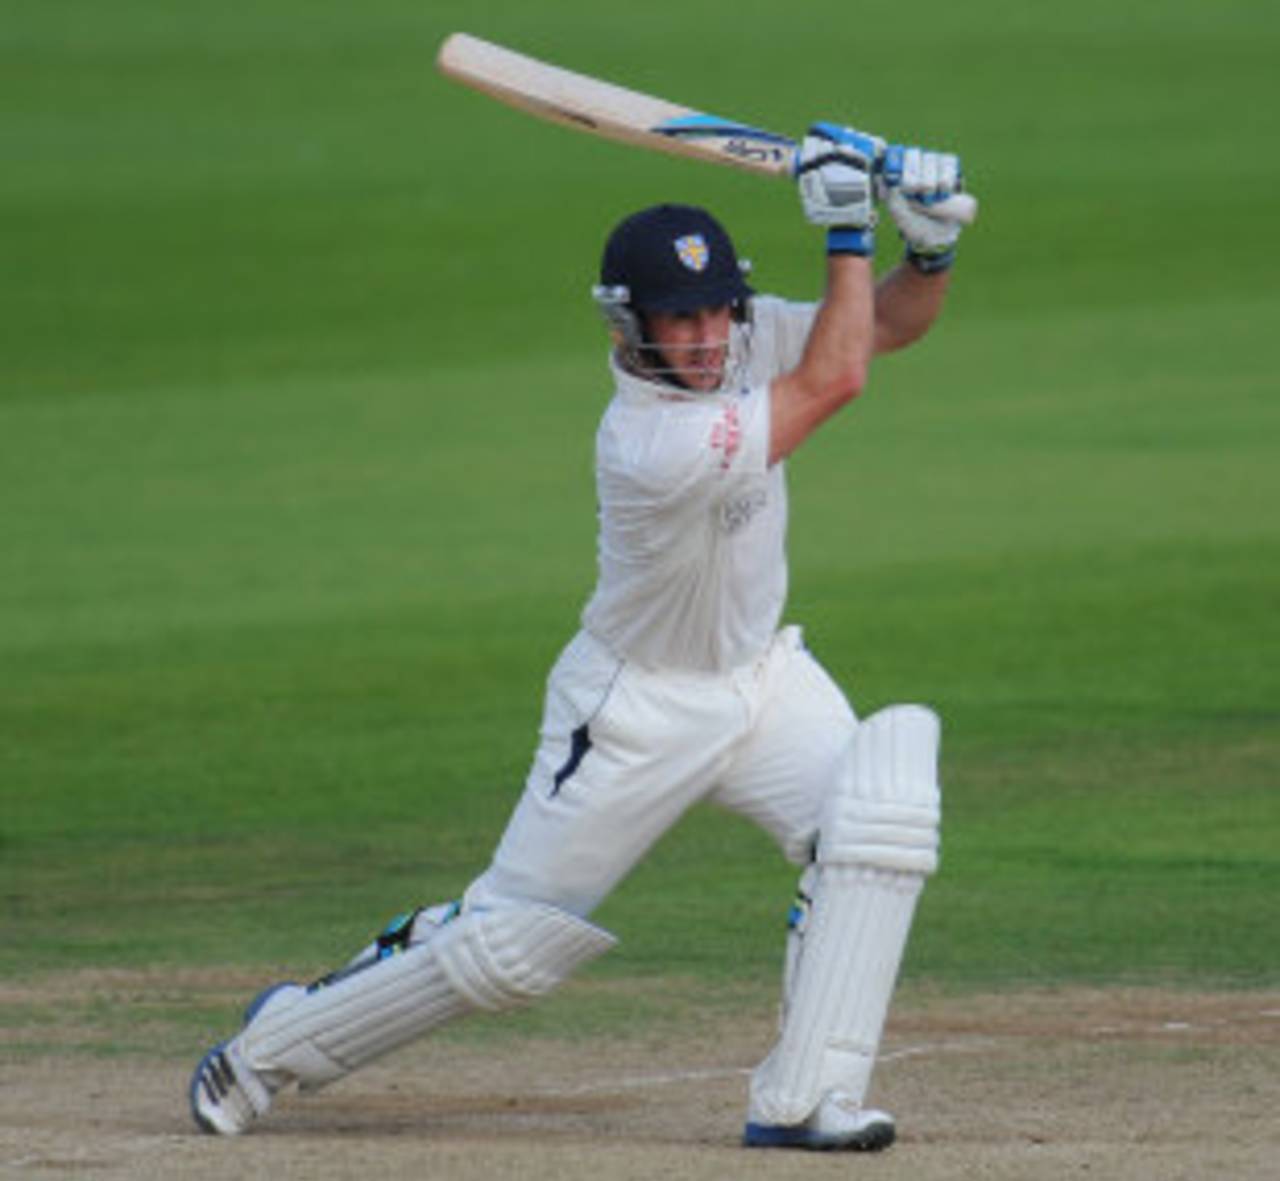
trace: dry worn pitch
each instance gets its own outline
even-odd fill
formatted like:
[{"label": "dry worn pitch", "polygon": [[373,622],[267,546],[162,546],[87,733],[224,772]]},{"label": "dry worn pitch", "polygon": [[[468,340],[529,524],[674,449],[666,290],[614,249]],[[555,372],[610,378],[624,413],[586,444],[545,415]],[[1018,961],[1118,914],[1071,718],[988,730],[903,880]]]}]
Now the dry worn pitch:
[{"label": "dry worn pitch", "polygon": [[[894,1010],[873,1098],[900,1118],[900,1143],[881,1157],[857,1157],[745,1151],[737,1147],[746,1072],[770,1038],[771,1015],[761,1005],[646,1026],[623,1038],[557,1040],[514,1025],[487,1035],[428,1039],[316,1096],[288,1096],[258,1130],[237,1140],[210,1138],[194,1133],[185,1106],[190,1026],[171,1022],[175,1005],[215,1005],[252,991],[254,981],[116,972],[57,976],[34,984],[0,986],[4,1051],[0,1080],[0,1177],[168,1180],[244,1177],[322,1181],[350,1177],[620,1181],[866,1177],[882,1181],[981,1178],[985,1181],[1098,1178],[1120,1181],[1262,1180],[1280,1175],[1280,994],[1251,992],[1042,991],[959,998],[904,989]],[[582,981],[569,990],[607,990],[619,985]]]}]

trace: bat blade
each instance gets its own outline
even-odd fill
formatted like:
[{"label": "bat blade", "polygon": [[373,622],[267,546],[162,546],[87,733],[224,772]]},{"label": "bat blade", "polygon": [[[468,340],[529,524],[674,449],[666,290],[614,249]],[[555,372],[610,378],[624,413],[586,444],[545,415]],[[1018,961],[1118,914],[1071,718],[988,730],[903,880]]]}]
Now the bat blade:
[{"label": "bat blade", "polygon": [[[451,79],[540,118],[623,143],[769,175],[791,177],[798,144],[785,135],[701,111],[559,67],[465,33],[454,33],[444,40],[436,58],[439,71]],[[962,192],[932,206],[931,216],[966,223],[975,220],[977,200]]]},{"label": "bat blade", "polygon": [[438,69],[449,78],[538,117],[624,143],[769,174],[790,175],[796,144],[788,137],[700,111],[558,67],[465,33],[454,33],[443,42],[437,58]]}]

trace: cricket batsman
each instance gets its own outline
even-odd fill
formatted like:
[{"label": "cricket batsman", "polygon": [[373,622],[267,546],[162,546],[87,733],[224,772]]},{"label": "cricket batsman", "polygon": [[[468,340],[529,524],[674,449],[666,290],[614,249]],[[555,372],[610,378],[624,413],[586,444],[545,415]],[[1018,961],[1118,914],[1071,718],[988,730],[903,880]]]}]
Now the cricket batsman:
[{"label": "cricket batsman", "polygon": [[[910,345],[930,329],[943,307],[961,225],[930,216],[930,205],[961,190],[960,162],[951,154],[902,147],[849,127],[820,122],[804,138],[795,166],[803,215],[826,235],[825,292],[819,304],[797,304],[753,292],[726,230],[702,208],[663,204],[625,217],[606,240],[596,295],[611,330],[613,393],[596,436],[599,578],[574,635],[549,673],[540,741],[520,800],[488,867],[457,900],[404,914],[343,967],[309,986],[277,984],[251,1003],[242,1029],[203,1057],[189,1087],[194,1121],[205,1131],[230,1135],[247,1130],[288,1086],[320,1088],[455,1017],[519,1006],[547,993],[616,940],[589,920],[597,906],[692,805],[710,800],[766,829],[802,876],[788,931],[778,1038],[750,1079],[743,1144],[753,1148],[880,1150],[895,1140],[895,1120],[866,1103],[877,1051],[918,896],[938,861],[938,718],[922,705],[890,706],[862,720],[792,627],[781,625],[788,582],[786,460],[833,415],[863,392],[875,356]],[[881,204],[906,245],[903,260],[877,282],[871,265]]]}]

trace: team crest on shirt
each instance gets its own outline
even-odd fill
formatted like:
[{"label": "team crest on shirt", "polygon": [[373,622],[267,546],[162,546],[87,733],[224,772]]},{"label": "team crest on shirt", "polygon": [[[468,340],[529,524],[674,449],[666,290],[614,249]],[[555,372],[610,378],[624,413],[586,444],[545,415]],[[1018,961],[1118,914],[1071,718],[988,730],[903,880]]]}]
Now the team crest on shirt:
[{"label": "team crest on shirt", "polygon": [[709,262],[709,248],[703,235],[695,233],[683,236],[675,240],[674,245],[679,260],[686,268],[697,273],[704,272]]}]

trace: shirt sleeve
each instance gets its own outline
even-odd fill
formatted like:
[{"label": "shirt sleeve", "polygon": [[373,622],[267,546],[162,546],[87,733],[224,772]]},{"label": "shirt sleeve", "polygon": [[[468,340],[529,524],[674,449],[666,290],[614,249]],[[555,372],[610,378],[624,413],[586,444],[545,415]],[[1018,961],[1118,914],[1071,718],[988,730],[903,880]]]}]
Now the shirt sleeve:
[{"label": "shirt sleeve", "polygon": [[799,364],[819,307],[818,303],[789,301],[772,296],[759,296],[753,302],[754,331],[757,339],[756,354],[762,370],[752,375],[757,380],[774,377],[792,370]]}]

